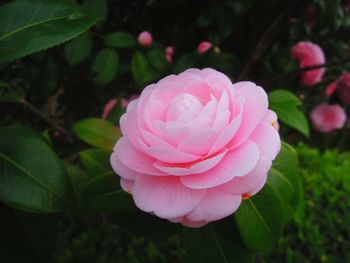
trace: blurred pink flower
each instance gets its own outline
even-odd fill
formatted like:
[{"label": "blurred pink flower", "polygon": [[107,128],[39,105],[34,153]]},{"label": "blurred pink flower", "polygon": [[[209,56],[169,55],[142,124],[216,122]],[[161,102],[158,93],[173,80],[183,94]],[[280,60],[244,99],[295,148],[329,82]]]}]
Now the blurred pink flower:
[{"label": "blurred pink flower", "polygon": [[204,41],[202,42],[198,45],[197,52],[200,54],[202,54],[206,52],[212,47],[212,43],[208,41]]},{"label": "blurred pink flower", "polygon": [[153,38],[151,33],[147,31],[144,31],[140,33],[138,37],[138,41],[141,46],[145,47],[149,47],[151,46],[153,42]]},{"label": "blurred pink flower", "polygon": [[[300,68],[311,66],[320,65],[325,63],[325,58],[324,54],[322,50],[318,45],[311,42],[303,41],[293,46],[291,52],[291,56],[295,59],[299,61]],[[326,68],[318,68],[320,69],[309,70],[301,73],[301,84],[308,86],[312,86],[320,82],[322,78]]]},{"label": "blurred pink flower", "polygon": [[173,46],[169,46],[165,48],[165,55],[168,62],[171,63],[173,59],[174,52],[174,48]]},{"label": "blurred pink flower", "polygon": [[119,119],[123,136],[117,141],[110,159],[112,167],[121,178],[121,187],[132,195],[137,207],[144,211],[165,219],[191,227],[199,227],[230,215],[238,209],[242,200],[256,194],[264,185],[273,160],[279,152],[281,144],[279,135],[271,120],[275,120],[276,116],[268,110],[268,98],[266,92],[254,83],[246,81],[233,84],[227,76],[213,69],[207,68],[202,70],[189,69],[178,75],[171,75],[145,88],[139,98],[128,105],[126,113]]},{"label": "blurred pink flower", "polygon": [[340,100],[345,104],[350,104],[350,73],[344,73],[340,78],[338,81],[336,90]]},{"label": "blurred pink flower", "polygon": [[333,131],[333,130],[342,128],[344,126],[346,119],[346,114],[343,108],[340,106],[336,104],[331,105],[327,104],[322,104],[320,105],[319,105],[313,109],[310,115],[311,120],[315,129],[321,132],[328,132]]},{"label": "blurred pink flower", "polygon": [[327,89],[326,87],[324,94],[325,92],[326,97],[330,97],[335,91],[337,87],[338,80],[331,83],[331,84],[327,86]]},{"label": "blurred pink flower", "polygon": [[[110,99],[105,105],[103,109],[102,117],[103,119],[107,119],[108,116],[111,111],[115,106],[118,102],[118,99],[116,98],[112,99]],[[121,104],[123,108],[126,108],[130,102],[138,98],[138,95],[133,95],[128,99],[121,98]]]}]

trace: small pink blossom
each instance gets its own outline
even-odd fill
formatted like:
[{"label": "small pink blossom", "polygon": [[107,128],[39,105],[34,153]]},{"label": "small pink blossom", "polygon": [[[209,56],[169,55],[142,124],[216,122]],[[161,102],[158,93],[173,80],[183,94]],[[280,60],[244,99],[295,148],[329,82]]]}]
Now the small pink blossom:
[{"label": "small pink blossom", "polygon": [[173,58],[174,54],[174,47],[170,46],[169,46],[165,48],[165,54],[166,58],[169,63],[172,63]]},{"label": "small pink blossom", "polygon": [[144,31],[140,33],[138,37],[138,41],[141,46],[145,47],[149,47],[151,46],[153,42],[153,38],[151,33],[147,31]]},{"label": "small pink blossom", "polygon": [[346,119],[346,114],[343,108],[340,106],[336,104],[331,105],[327,104],[322,104],[320,105],[319,105],[313,109],[310,115],[311,120],[315,129],[321,132],[328,132],[333,131],[333,130],[342,128],[344,126]]},{"label": "small pink blossom", "polygon": [[235,212],[241,204],[242,200],[254,195],[264,186],[272,161],[278,154],[281,144],[279,134],[273,123],[277,121],[277,116],[268,110],[268,98],[266,92],[254,83],[246,81],[233,84],[227,76],[211,68],[201,70],[189,69],[178,75],[171,75],[145,88],[139,98],[128,105],[126,113],[120,119],[122,136],[116,144],[110,159],[112,167],[121,178],[121,187],[131,194],[137,207],[144,211],[176,223],[191,227],[199,227],[228,216]]},{"label": "small pink blossom", "polygon": [[[102,117],[103,119],[107,119],[109,114],[114,107],[115,107],[118,102],[118,99],[116,98],[114,99],[110,99],[105,105],[103,110]],[[123,108],[126,108],[130,102],[138,98],[138,96],[137,95],[133,95],[128,99],[121,98],[121,104]]]},{"label": "small pink blossom", "polygon": [[197,51],[199,54],[203,54],[209,50],[212,46],[212,43],[208,41],[205,41],[201,42],[198,46]]},{"label": "small pink blossom", "polygon": [[[303,41],[293,46],[291,52],[291,56],[295,59],[299,61],[300,68],[311,66],[320,65],[325,63],[325,58],[324,54],[322,50],[318,45],[311,42]],[[322,78],[326,68],[318,68],[320,69],[309,70],[301,73],[301,84],[308,86],[312,86],[320,82]]]}]

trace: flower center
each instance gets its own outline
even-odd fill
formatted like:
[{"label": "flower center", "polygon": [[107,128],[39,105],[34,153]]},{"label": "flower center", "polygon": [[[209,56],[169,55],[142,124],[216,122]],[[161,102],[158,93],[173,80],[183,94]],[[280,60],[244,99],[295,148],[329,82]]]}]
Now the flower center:
[{"label": "flower center", "polygon": [[188,122],[196,118],[201,111],[203,107],[202,103],[194,96],[186,93],[185,93],[177,95],[177,96],[172,100],[167,109],[166,116],[166,120],[169,121]]}]

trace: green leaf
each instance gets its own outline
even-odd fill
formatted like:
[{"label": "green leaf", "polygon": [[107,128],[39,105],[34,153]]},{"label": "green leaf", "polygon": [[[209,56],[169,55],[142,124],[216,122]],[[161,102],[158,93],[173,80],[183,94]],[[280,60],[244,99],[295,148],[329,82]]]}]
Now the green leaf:
[{"label": "green leaf", "polygon": [[94,14],[99,17],[106,19],[106,18],[108,14],[108,7],[107,0],[86,0],[83,2],[83,6],[93,14]]},{"label": "green leaf", "polygon": [[109,122],[105,120],[96,118],[87,118],[89,119],[84,119],[76,123],[73,127],[73,131],[80,139],[89,144],[98,148],[104,149],[110,151],[112,151],[114,145],[117,141],[121,135],[119,128],[118,128]]},{"label": "green leaf", "polygon": [[90,181],[86,186],[84,190],[84,194],[85,206],[88,211],[95,213],[122,214],[124,214],[133,211],[135,206],[133,201],[131,195],[120,189],[119,182],[119,176],[112,172],[108,172],[97,176]]},{"label": "green leaf", "polygon": [[238,234],[237,228],[232,217],[215,222],[201,228],[183,228],[183,240],[186,250],[187,262],[195,263],[206,262],[221,262],[225,263],[232,262],[252,263],[254,258],[253,253],[246,248]]},{"label": "green leaf", "polygon": [[302,103],[298,97],[296,96],[291,92],[287,90],[283,90],[280,89],[276,90],[275,90],[269,93],[268,98],[269,96],[269,102],[273,104],[287,104],[294,107],[302,105]]},{"label": "green leaf", "polygon": [[285,203],[285,205],[288,205],[291,199],[294,192],[294,188],[293,186],[286,176],[282,173],[273,168],[271,168],[268,175],[268,182],[273,189],[275,189]]},{"label": "green leaf", "polygon": [[65,211],[74,208],[75,204],[73,191],[71,183],[60,160],[41,136],[26,128],[11,127],[7,128],[0,128],[0,199],[5,203],[17,209],[25,211],[34,212],[47,213]]},{"label": "green leaf", "polygon": [[280,196],[268,182],[260,192],[253,197],[243,201],[239,209],[236,211],[235,216],[236,222],[241,236],[246,246],[250,249],[256,252],[267,254],[273,250],[274,246],[281,234],[284,225],[286,221],[286,207],[284,207],[284,203]]},{"label": "green leaf", "polygon": [[89,150],[84,150],[79,153],[81,162],[84,169],[89,176],[90,177],[94,177],[102,173],[106,172],[111,171],[110,163],[109,160],[111,153],[103,150],[97,149],[87,149]]},{"label": "green leaf", "polygon": [[198,56],[195,55],[197,54],[191,53],[183,55],[177,60],[173,70],[175,74],[178,74],[189,68],[194,67],[198,62]]},{"label": "green leaf", "polygon": [[279,119],[286,124],[302,133],[306,136],[309,136],[309,127],[307,119],[304,114],[304,113],[299,110],[297,106],[301,105],[301,101],[292,93],[288,91],[284,90],[275,90],[269,94],[269,98],[270,108],[277,113]]},{"label": "green leaf", "polygon": [[295,188],[297,185],[298,177],[297,172],[298,174],[298,164],[299,162],[297,153],[293,147],[288,144],[284,142],[282,142],[281,149],[278,155],[274,161],[272,167],[283,174],[289,181],[293,186]]},{"label": "green leaf", "polygon": [[137,51],[132,55],[131,69],[133,76],[136,82],[139,86],[142,86],[151,81],[155,80],[158,76],[158,75],[151,67],[147,59],[141,52]]},{"label": "green leaf", "polygon": [[119,98],[115,106],[112,108],[107,117],[107,120],[111,122],[111,123],[115,125],[120,122],[119,121],[121,117],[125,112],[126,110],[122,105],[122,98]]},{"label": "green leaf", "polygon": [[82,194],[83,188],[86,184],[88,180],[88,177],[78,166],[68,162],[63,162],[64,165],[72,183],[78,205],[80,209],[83,207],[83,203]]},{"label": "green leaf", "polygon": [[78,64],[88,57],[91,51],[92,47],[92,38],[90,34],[91,33],[85,32],[79,36],[74,39],[66,45],[64,51],[65,57],[68,62],[71,66],[74,66]]},{"label": "green leaf", "polygon": [[169,63],[166,59],[164,50],[162,50],[157,48],[153,48],[147,53],[148,59],[153,67],[155,69],[160,72],[165,72],[168,68],[169,70]]},{"label": "green leaf", "polygon": [[115,77],[117,73],[119,65],[119,57],[118,53],[114,50],[109,48],[105,48],[98,53],[93,63],[92,68],[92,72],[96,75],[94,79],[97,85],[101,85],[102,86],[107,84],[111,82]]},{"label": "green leaf", "polygon": [[136,46],[137,43],[135,38],[131,34],[124,32],[113,32],[106,36],[105,40],[105,44],[110,47],[119,48],[127,48]]},{"label": "green leaf", "polygon": [[60,1],[48,0],[44,1],[36,0],[21,0],[11,2],[0,7],[0,63],[4,63],[54,46],[69,40],[75,37],[85,31],[97,22],[99,19],[86,12],[76,4],[66,1]]}]

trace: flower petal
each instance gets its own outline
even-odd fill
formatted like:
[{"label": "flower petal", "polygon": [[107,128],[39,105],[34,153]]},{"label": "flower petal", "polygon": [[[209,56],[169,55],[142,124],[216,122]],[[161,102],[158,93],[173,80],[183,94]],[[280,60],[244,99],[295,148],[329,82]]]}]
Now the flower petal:
[{"label": "flower petal", "polygon": [[136,205],[142,210],[146,212],[152,212],[156,215],[162,218],[174,218],[186,215],[188,213],[196,207],[201,200],[206,190],[196,190],[190,189],[182,185],[178,178],[179,177],[156,177],[144,175],[139,175],[136,180],[133,195]]},{"label": "flower petal", "polygon": [[241,195],[232,194],[225,191],[218,187],[207,190],[201,201],[195,209],[185,217],[190,221],[204,221],[209,222],[219,220],[230,215],[236,211],[240,204],[242,199]]},{"label": "flower petal", "polygon": [[258,148],[254,142],[247,140],[247,141],[235,149],[228,152],[219,164],[212,169],[204,173],[200,174],[191,175],[185,176],[180,177],[183,184],[188,187],[194,189],[204,189],[220,185],[225,183],[231,180],[235,177],[239,176],[243,176],[253,170],[256,165],[259,158],[259,152]]},{"label": "flower petal", "polygon": [[155,175],[165,175],[165,174],[153,166],[153,165],[156,160],[140,151],[133,146],[126,137],[121,137],[117,143],[114,149],[114,151],[122,163],[129,168],[135,171],[146,174]]}]

